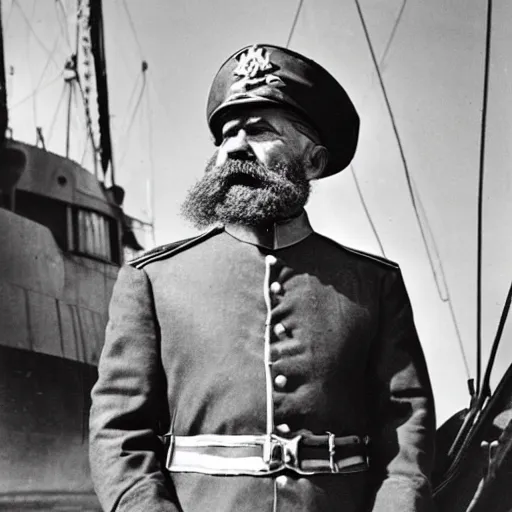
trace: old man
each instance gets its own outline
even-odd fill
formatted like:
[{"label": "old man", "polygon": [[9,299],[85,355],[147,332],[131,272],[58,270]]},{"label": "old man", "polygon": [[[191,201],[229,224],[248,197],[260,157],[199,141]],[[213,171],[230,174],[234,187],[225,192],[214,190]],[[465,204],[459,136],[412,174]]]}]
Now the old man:
[{"label": "old man", "polygon": [[207,121],[218,147],[201,180],[189,192],[182,211],[199,228],[211,228],[198,237],[160,247],[122,267],[112,299],[105,343],[99,366],[99,378],[92,395],[90,452],[93,478],[102,505],[107,511],[230,512],[313,512],[427,512],[432,506],[429,478],[432,463],[435,422],[433,400],[426,365],[414,325],[412,311],[399,267],[393,262],[345,247],[313,231],[304,210],[312,180],[324,178],[346,168],[355,154],[360,120],[344,88],[318,63],[287,49],[266,45],[253,45],[236,52],[224,62],[213,82],[207,105]]}]

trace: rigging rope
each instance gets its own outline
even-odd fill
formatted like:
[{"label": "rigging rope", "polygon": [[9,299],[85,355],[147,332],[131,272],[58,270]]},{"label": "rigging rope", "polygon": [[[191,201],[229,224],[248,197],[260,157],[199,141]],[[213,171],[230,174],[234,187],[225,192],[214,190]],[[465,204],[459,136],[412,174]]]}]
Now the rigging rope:
[{"label": "rigging rope", "polygon": [[[66,23],[67,19],[67,14],[64,6],[62,0],[56,0],[54,4],[55,10],[60,28],[61,34],[66,41],[68,46],[68,49],[71,50],[71,43],[68,24]],[[59,12],[59,8],[60,6],[60,15]],[[60,18],[62,14],[62,19]]]},{"label": "rigging rope", "polygon": [[29,94],[14,104],[9,107],[9,110],[12,110],[17,107],[21,105],[43,90],[47,88],[63,77],[63,70],[60,73],[45,84],[37,87]]},{"label": "rigging rope", "polygon": [[286,48],[289,48],[297,23],[303,3],[304,0],[299,0],[298,6],[296,10],[296,11],[289,34],[286,44]]},{"label": "rigging rope", "polygon": [[[55,53],[59,46],[59,38],[58,35],[55,39],[51,53],[48,58],[38,81],[30,97],[34,97],[34,108],[35,110],[36,96],[40,90],[43,79]],[[64,73],[60,72],[59,77]]]},{"label": "rigging rope", "polygon": [[[353,163],[351,163],[351,169],[358,194],[367,218],[375,238],[379,246],[382,256],[387,257],[381,240],[376,227],[374,223],[364,197]],[[379,68],[383,67],[387,54],[393,42],[398,27],[402,18],[402,16],[407,0],[403,0],[403,2],[398,15],[396,19],[389,37],[384,51],[380,59]]]},{"label": "rigging rope", "polygon": [[491,40],[492,16],[492,0],[488,0],[487,5],[486,39],[485,46],[484,80],[481,125],[480,154],[479,169],[478,196],[477,245],[477,305],[476,332],[477,348],[476,359],[477,369],[476,378],[477,394],[479,393],[481,382],[481,372],[482,330],[481,326],[482,314],[482,253],[483,221],[483,188],[485,157],[486,130],[487,124],[487,113],[488,93]]},{"label": "rigging rope", "polygon": [[148,135],[148,149],[150,168],[150,177],[147,181],[148,191],[148,205],[149,211],[148,213],[152,242],[154,246],[156,245],[155,236],[155,218],[154,214],[155,206],[155,197],[154,193],[155,189],[155,181],[156,175],[153,154],[153,137],[152,112],[150,98],[148,89],[146,96],[147,119],[148,129],[147,131]]},{"label": "rigging rope", "polygon": [[379,236],[372,218],[361,190],[359,182],[354,169],[353,165],[351,163],[350,168],[355,183],[356,189],[358,194],[365,213],[370,225],[371,229],[378,244],[381,252],[382,256],[386,257],[386,254],[383,245]]},{"label": "rigging rope", "polygon": [[[29,30],[32,34],[35,39],[41,47],[46,53],[49,57],[51,54],[50,50],[48,49],[42,41],[34,30],[29,19],[27,17],[23,9],[17,0],[13,0],[13,5],[16,5],[22,16]],[[59,69],[62,66],[56,60],[54,56],[50,56]],[[34,2],[34,7],[36,5]]]},{"label": "rigging rope", "polygon": [[66,90],[66,83],[64,83],[63,86],[61,94],[52,120],[46,141],[47,145],[48,145],[51,139],[59,110],[62,102],[65,96]]},{"label": "rigging rope", "polygon": [[[359,0],[355,0],[355,3],[374,66],[395,136],[405,174],[409,194],[423,243],[426,250],[427,256],[440,299],[444,301],[439,281],[439,276],[435,268],[433,260],[428,243],[425,230],[418,209],[417,199],[418,193],[414,189],[412,180],[394,115],[391,106],[378,62],[375,53]],[[470,390],[472,381],[459,330],[453,308],[450,306],[450,314],[456,330],[456,334],[461,351]],[[446,291],[446,301],[451,302],[448,287],[445,280],[444,284]],[[432,237],[433,244],[436,248],[434,252],[438,252],[434,239]],[[439,267],[443,269],[441,260],[439,258]],[[441,275],[444,277],[444,270]],[[427,226],[429,221],[426,221]],[[401,10],[400,16],[403,11]]]},{"label": "rigging rope", "polygon": [[140,54],[141,59],[143,55],[142,48],[135,27],[130,11],[127,4],[126,0],[122,0],[123,5],[127,15],[130,26],[140,53]]},{"label": "rigging rope", "polygon": [[398,15],[396,19],[387,44],[380,60],[380,69],[383,69],[384,63],[393,41],[404,11],[406,6],[407,0],[403,0],[403,2],[399,11]]},{"label": "rigging rope", "polygon": [[512,282],[507,295],[502,313],[489,358],[486,370],[481,387],[481,394],[483,398],[491,396],[490,381],[492,370],[499,345],[503,332],[510,308],[512,301]]},{"label": "rigging rope", "polygon": [[126,104],[126,109],[125,116],[122,123],[120,124],[121,128],[117,137],[115,145],[117,147],[121,146],[123,139],[126,139],[129,127],[128,122],[128,118],[137,89],[141,75],[139,72],[136,76],[129,98]]},{"label": "rigging rope", "polygon": [[[33,121],[37,131],[38,122],[37,119],[37,103],[35,94],[32,98]],[[27,54],[26,53],[27,62],[31,62],[30,53],[30,39],[27,34],[26,44],[26,48]],[[35,13],[36,3],[34,2],[32,6],[32,10],[30,18],[27,25],[28,29],[31,29],[31,23]],[[34,76],[33,71],[31,66],[29,66],[30,83],[33,91],[34,89]]]},{"label": "rigging rope", "polygon": [[136,114],[139,108],[146,86],[146,71],[148,67],[144,68],[145,61],[143,61],[142,74],[142,86],[135,106],[130,119],[127,134],[126,132],[125,148],[121,157],[119,161],[119,165],[121,166],[128,152],[128,148],[129,136],[134,123],[133,122]]},{"label": "rigging rope", "polygon": [[[13,105],[8,108],[11,110],[22,104],[27,100],[32,99],[32,104],[34,124],[37,127],[38,122],[37,117],[37,95],[64,75],[62,71],[54,78],[49,82],[42,86],[44,77],[52,61],[59,69],[63,68],[58,63],[55,56],[57,51],[62,49],[59,44],[60,40],[59,34],[56,35],[51,51],[46,47],[32,27],[32,20],[35,14],[36,2],[33,3],[29,19],[17,0],[13,0],[9,14],[9,19],[13,11],[13,6],[16,5],[26,25],[28,31],[28,35],[32,35],[46,53],[48,58],[35,86],[34,87],[32,69],[30,66],[30,74],[32,81],[32,89],[31,93]],[[29,40],[27,40],[27,62],[31,61],[29,46]]]},{"label": "rigging rope", "polygon": [[15,1],[11,2],[10,8],[6,18],[5,24],[3,25],[3,29],[4,33],[7,33],[9,27],[9,23],[11,19],[11,15],[12,15],[14,9],[13,8],[14,2]]}]

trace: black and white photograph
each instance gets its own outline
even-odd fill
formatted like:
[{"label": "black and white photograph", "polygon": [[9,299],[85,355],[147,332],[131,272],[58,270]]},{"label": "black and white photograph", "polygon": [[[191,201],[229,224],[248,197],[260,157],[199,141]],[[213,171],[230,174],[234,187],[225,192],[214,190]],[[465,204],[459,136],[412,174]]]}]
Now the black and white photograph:
[{"label": "black and white photograph", "polygon": [[0,511],[167,512],[512,512],[512,504],[512,131],[512,1],[497,0],[0,0]]}]

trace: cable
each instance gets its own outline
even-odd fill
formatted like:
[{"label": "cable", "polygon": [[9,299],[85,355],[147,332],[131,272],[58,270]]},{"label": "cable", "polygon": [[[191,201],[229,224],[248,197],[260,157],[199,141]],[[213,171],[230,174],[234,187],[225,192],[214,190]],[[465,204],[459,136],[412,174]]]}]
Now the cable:
[{"label": "cable", "polygon": [[123,5],[125,9],[131,29],[138,47],[141,58],[142,58],[143,54],[141,45],[136,31],[135,26],[128,7],[126,0],[122,0]]},{"label": "cable", "polygon": [[486,369],[486,371],[482,381],[481,390],[481,396],[486,397],[491,395],[490,385],[490,381],[492,369],[500,342],[511,305],[512,301],[512,284],[511,282],[507,295],[500,319],[498,327],[493,344]]},{"label": "cable", "polygon": [[481,124],[480,154],[479,169],[478,196],[477,243],[477,289],[476,320],[477,324],[476,331],[477,347],[476,360],[477,368],[476,379],[477,395],[480,390],[482,341],[481,337],[482,297],[482,258],[483,216],[483,190],[486,134],[489,73],[491,42],[492,16],[492,0],[488,0],[487,5],[487,15],[486,32],[485,53],[484,76],[483,98]]},{"label": "cable", "polygon": [[128,149],[129,136],[134,123],[133,122],[136,114],[141,103],[142,97],[145,89],[146,83],[146,75],[143,69],[142,76],[143,80],[142,85],[136,104],[132,113],[129,124],[125,142],[125,149],[119,161],[119,165],[121,166],[127,153]]},{"label": "cable", "polygon": [[[443,266],[441,263],[441,258],[431,230],[428,222],[427,215],[419,194],[413,180],[413,186],[416,191],[415,193],[419,208],[419,212],[423,217],[427,232],[426,234],[430,237],[435,255],[431,260],[435,260],[439,262],[439,271],[444,289],[438,288],[440,299],[444,302],[448,304],[450,316],[454,326],[457,341],[462,358],[471,396],[474,396],[473,383],[469,364],[464,346],[462,342],[462,338],[454,310]],[[431,251],[428,244],[425,247],[427,252]]]},{"label": "cable", "polygon": [[149,88],[146,94],[148,133],[148,149],[150,165],[150,173],[148,197],[149,209],[149,223],[151,227],[151,232],[152,244],[156,246],[155,235],[155,218],[154,214],[155,206],[155,197],[154,193],[155,187],[155,178],[156,176],[153,155],[153,135],[152,116],[152,112],[149,92]]},{"label": "cable", "polygon": [[367,41],[374,66],[376,70],[388,112],[391,120],[392,126],[398,146],[401,158],[404,168],[409,192],[414,210],[417,211],[416,202],[412,186],[411,179],[401,141],[397,128],[396,122],[394,117],[380,70],[366,24],[360,5],[359,0],[355,0],[355,2],[359,15],[365,36]]},{"label": "cable", "polygon": [[[393,43],[400,24],[402,20],[407,0],[403,0],[402,6],[399,10],[397,17],[394,22],[393,27],[386,43],[386,45],[378,64],[380,70],[384,70],[385,65],[385,61]],[[361,105],[363,105],[368,95],[368,91],[364,91],[366,92],[362,95]],[[367,89],[370,90],[371,86]]]},{"label": "cable", "polygon": [[121,126],[120,134],[117,139],[115,145],[117,147],[121,145],[121,141],[126,138],[129,127],[127,121],[128,121],[128,117],[137,88],[141,75],[140,73],[136,75],[136,78],[130,94],[128,102],[126,104],[126,108],[125,117]]},{"label": "cable", "polygon": [[295,14],[289,34],[286,44],[286,48],[289,48],[290,43],[294,33],[298,20],[303,3],[303,0],[299,0],[298,6],[296,10]]},{"label": "cable", "polygon": [[[420,215],[417,202],[417,197],[419,200],[419,194],[415,192],[397,125],[386,90],[382,75],[375,53],[359,0],[355,0],[355,3],[374,66],[378,77],[380,86],[396,140],[404,170],[409,194],[421,236],[440,299],[447,302],[451,302],[445,278],[441,258],[438,259],[439,267],[442,271],[443,284],[446,290],[446,298],[444,300],[439,280],[439,276],[435,268],[433,259],[430,250],[425,230]],[[459,346],[465,363],[468,382],[468,386],[471,386],[470,381],[472,381],[469,370],[469,366],[466,366],[467,360],[461,339],[459,339]],[[456,335],[460,337],[460,333],[452,307],[449,308],[451,312],[456,331]],[[432,235],[432,243],[435,253],[439,257],[437,246]],[[424,212],[426,224],[430,233],[431,233],[428,221]]]},{"label": "cable", "polygon": [[51,123],[50,128],[48,132],[47,143],[47,145],[49,145],[53,132],[58,113],[60,109],[60,107],[65,95],[67,87],[67,86],[66,82],[65,84],[64,82],[62,91]]},{"label": "cable", "polygon": [[[58,39],[58,35],[55,39],[53,47],[50,55],[41,74],[36,86],[35,87],[33,92],[35,97],[37,95],[42,82],[53,56],[55,53],[58,47],[59,37]],[[63,75],[61,73],[59,76]]]},{"label": "cable", "polygon": [[389,38],[384,51],[381,57],[380,62],[380,69],[384,69],[383,68],[384,63],[393,41],[400,22],[407,2],[407,0],[403,0],[403,2],[400,9]]},{"label": "cable", "polygon": [[8,108],[11,110],[19,106],[30,99],[35,95],[37,94],[48,87],[53,84],[63,76],[63,72],[61,72],[51,80],[45,84],[41,86],[38,87],[34,90],[28,95],[23,98],[13,105],[12,105]]},{"label": "cable", "polygon": [[[62,35],[66,40],[69,49],[71,50],[71,42],[69,30],[69,27],[67,23],[65,23],[67,19],[67,14],[64,6],[62,0],[55,0],[54,4],[57,17],[59,23],[60,29]],[[63,21],[60,16],[58,7],[60,7],[60,12],[62,16]]]},{"label": "cable", "polygon": [[[367,218],[375,238],[379,246],[382,256],[386,257],[386,254],[383,245],[364,198],[353,163],[350,166],[358,194]],[[393,41],[405,7],[407,0],[403,0],[403,2],[387,43],[378,67],[382,67],[385,59]]]},{"label": "cable", "polygon": [[364,198],[353,166],[351,163],[350,168],[356,187],[357,191],[365,213],[375,238],[379,246],[382,256],[386,257],[385,251],[383,245],[379,236],[372,218]]},{"label": "cable", "polygon": [[[117,48],[117,50],[113,48],[113,51],[116,55],[116,57],[120,57],[123,62],[125,68],[128,76],[132,76],[133,69],[132,64],[133,60],[128,61],[123,50],[125,50],[125,41],[120,41],[119,37],[120,37],[117,30],[111,31],[112,40]],[[121,9],[118,2],[114,2],[118,11],[116,15],[122,16]]]},{"label": "cable", "polygon": [[[49,57],[51,54],[50,50],[48,49],[39,37],[32,27],[30,22],[18,1],[19,0],[13,0],[13,2],[19,10],[29,30],[32,34],[37,42],[46,53]],[[59,67],[60,67],[59,63],[55,59],[55,57],[51,57],[54,63]],[[36,5],[34,2],[34,6]]]},{"label": "cable", "polygon": [[[38,124],[37,119],[37,106],[36,95],[32,95],[32,103],[33,119],[34,125],[37,129]],[[26,53],[27,62],[29,63],[31,62],[30,49],[30,41],[29,34],[28,32],[26,40],[26,49],[27,55]],[[37,89],[34,86],[34,78],[32,66],[29,66],[30,83],[33,91]],[[35,0],[32,5],[32,10],[30,19],[27,26],[29,31],[31,27],[30,24],[34,16],[36,5]]]},{"label": "cable", "polygon": [[164,110],[167,116],[171,119],[173,117],[169,109],[169,104],[163,100],[152,78],[152,77],[151,73],[148,77],[148,82],[150,87],[151,87],[160,107]]},{"label": "cable", "polygon": [[355,0],[361,22],[369,48],[373,63],[377,73],[383,95],[397,143],[406,178],[407,185],[412,204],[417,220],[423,242],[427,250],[427,254],[432,271],[433,272],[439,296],[442,297],[437,273],[434,267],[423,227],[418,211],[418,207],[412,181],[397,126],[380,70],[366,24],[360,5],[359,0]]},{"label": "cable", "polygon": [[10,7],[4,26],[3,30],[6,35],[7,32],[9,27],[9,23],[11,19],[11,15],[12,15],[14,8],[13,10],[14,1],[12,1]]}]

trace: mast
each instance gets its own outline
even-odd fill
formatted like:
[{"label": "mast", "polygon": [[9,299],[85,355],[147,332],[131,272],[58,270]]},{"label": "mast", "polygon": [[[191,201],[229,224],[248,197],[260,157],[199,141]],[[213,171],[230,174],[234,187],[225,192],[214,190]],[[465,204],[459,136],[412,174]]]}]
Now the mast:
[{"label": "mast", "polygon": [[4,55],[3,34],[2,5],[0,1],[0,147],[2,147],[4,142],[5,134],[8,124],[8,115],[7,102],[6,83],[5,66]]},{"label": "mast", "polygon": [[66,62],[65,69],[69,74],[64,79],[67,85],[68,89],[68,102],[67,113],[66,136],[66,158],[69,158],[70,147],[71,133],[71,111],[74,85],[77,79],[77,52],[71,56],[71,58]]},{"label": "mast", "polygon": [[90,1],[90,20],[91,50],[94,58],[97,93],[100,133],[101,163],[104,175],[106,175],[110,164],[112,186],[115,182],[114,165],[112,155],[112,146],[110,128],[110,121],[106,64],[103,20],[102,5],[101,1]]}]

